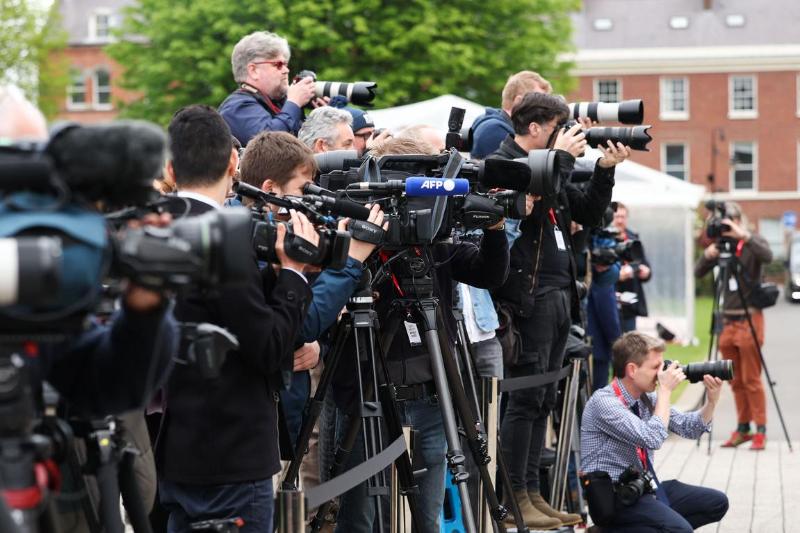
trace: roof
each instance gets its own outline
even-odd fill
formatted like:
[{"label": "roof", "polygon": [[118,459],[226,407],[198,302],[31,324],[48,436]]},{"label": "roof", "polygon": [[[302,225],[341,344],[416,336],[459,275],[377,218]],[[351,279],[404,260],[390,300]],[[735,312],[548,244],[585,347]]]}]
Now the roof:
[{"label": "roof", "polygon": [[63,27],[68,32],[68,44],[72,45],[93,44],[105,44],[110,39],[94,39],[90,34],[91,19],[94,14],[101,13],[111,15],[111,26],[118,26],[121,21],[123,8],[135,3],[135,0],[58,0]]},{"label": "roof", "polygon": [[405,126],[419,124],[429,125],[443,132],[448,130],[448,118],[452,107],[462,108],[466,110],[463,127],[468,127],[479,116],[485,112],[485,106],[457,96],[448,94],[423,101],[395,107],[368,111],[377,128],[386,128],[395,129]]},{"label": "roof", "polygon": [[[800,22],[800,3],[796,0],[773,0],[767,1],[733,0],[591,0],[583,2],[584,8],[572,16],[574,27],[574,43],[579,50],[629,48],[769,45],[798,43]],[[687,24],[686,29],[674,29],[671,25],[672,17],[685,17]],[[604,31],[595,30],[595,22],[599,19],[611,20],[611,29]],[[729,15],[735,23],[743,20],[742,26],[729,26]],[[704,9],[706,4],[710,4],[710,9]]]}]

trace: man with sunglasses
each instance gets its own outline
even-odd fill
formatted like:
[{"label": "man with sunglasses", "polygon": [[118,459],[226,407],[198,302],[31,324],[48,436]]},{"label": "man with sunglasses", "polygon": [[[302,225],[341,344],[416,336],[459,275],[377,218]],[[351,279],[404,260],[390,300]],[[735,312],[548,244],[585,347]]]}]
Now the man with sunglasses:
[{"label": "man with sunglasses", "polygon": [[[560,172],[563,185],[560,192],[552,198],[536,198],[532,214],[523,220],[508,220],[505,226],[510,245],[510,274],[504,285],[494,293],[495,299],[512,310],[514,322],[521,335],[521,350],[516,361],[505,367],[505,376],[511,378],[544,373],[561,369],[567,340],[572,322],[580,324],[579,297],[576,282],[576,266],[570,229],[573,220],[588,227],[597,226],[610,202],[614,179],[614,167],[631,155],[624,145],[600,147],[604,154],[597,162],[588,187],[583,191],[568,182],[576,157],[585,152],[587,142],[579,124],[565,130],[563,123],[569,118],[569,109],[560,97],[538,92],[527,92],[510,112],[514,133],[506,138],[491,158],[511,159],[527,157],[530,150],[553,148],[558,150]],[[506,410],[501,424],[502,452],[507,461],[513,492],[527,526],[536,529],[556,529],[581,522],[579,515],[558,512],[549,506],[540,493],[539,469],[545,437],[546,421],[556,402],[557,383],[509,392]]]},{"label": "man with sunglasses", "polygon": [[309,76],[289,85],[289,68],[290,50],[287,40],[271,32],[258,31],[250,34],[241,39],[234,48],[231,58],[233,77],[240,87],[227,97],[218,110],[237,139],[244,146],[256,135],[262,131],[284,131],[296,136],[304,120],[303,107],[310,103],[314,108],[328,103],[323,99],[315,98],[315,82]]}]

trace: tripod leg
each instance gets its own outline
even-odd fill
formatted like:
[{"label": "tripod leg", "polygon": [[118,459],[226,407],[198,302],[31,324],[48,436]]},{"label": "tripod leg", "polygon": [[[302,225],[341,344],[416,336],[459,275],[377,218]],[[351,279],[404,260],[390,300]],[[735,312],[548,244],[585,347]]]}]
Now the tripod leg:
[{"label": "tripod leg", "polygon": [[283,490],[297,490],[299,474],[302,462],[315,425],[323,408],[325,396],[329,388],[337,367],[346,341],[351,330],[350,322],[343,319],[338,325],[334,336],[333,349],[326,359],[326,364],[314,395],[309,401],[294,450],[294,457],[288,467],[281,485]]},{"label": "tripod leg", "polygon": [[136,480],[136,476],[134,470],[134,461],[135,457],[132,452],[125,451],[119,465],[119,485],[121,494],[125,508],[131,521],[131,524],[135,533],[152,533],[148,516],[148,512],[145,508]]},{"label": "tripod leg", "polygon": [[111,462],[98,465],[96,478],[100,494],[100,514],[101,520],[107,533],[124,533],[120,511],[120,494],[117,469],[116,464]]}]

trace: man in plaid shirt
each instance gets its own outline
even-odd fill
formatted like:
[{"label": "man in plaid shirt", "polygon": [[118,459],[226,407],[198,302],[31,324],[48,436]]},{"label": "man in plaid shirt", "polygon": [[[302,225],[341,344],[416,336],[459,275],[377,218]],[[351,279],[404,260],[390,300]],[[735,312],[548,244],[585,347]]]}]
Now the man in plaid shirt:
[{"label": "man in plaid shirt", "polygon": [[691,531],[706,524],[719,521],[727,512],[728,500],[724,493],[711,489],[684,484],[674,479],[659,483],[652,466],[653,451],[660,448],[671,431],[683,437],[695,439],[708,429],[720,395],[722,380],[707,375],[703,376],[708,400],[700,410],[683,414],[670,406],[670,394],[686,376],[675,361],[664,370],[664,344],[661,340],[636,332],[628,332],[613,344],[612,353],[615,378],[612,383],[594,393],[587,404],[583,414],[581,432],[582,472],[587,473],[599,471],[607,472],[615,482],[623,471],[632,466],[650,472],[655,481],[655,493],[645,493],[632,505],[626,506],[617,501],[615,516],[610,531],[665,531],[676,532]]}]

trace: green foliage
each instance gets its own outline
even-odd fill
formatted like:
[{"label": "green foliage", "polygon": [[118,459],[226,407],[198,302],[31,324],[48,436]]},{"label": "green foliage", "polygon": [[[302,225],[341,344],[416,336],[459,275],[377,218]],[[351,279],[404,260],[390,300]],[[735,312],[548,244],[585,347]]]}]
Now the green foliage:
[{"label": "green foliage", "polygon": [[58,52],[66,45],[66,33],[60,29],[56,2],[48,9],[27,0],[0,0],[0,83],[12,83],[18,85],[30,100],[37,101],[45,116],[52,117],[57,111],[57,98],[63,98],[67,82],[66,67]]},{"label": "green foliage", "polygon": [[408,103],[450,92],[488,104],[499,105],[500,93],[508,74],[525,69],[536,70],[549,79],[560,92],[569,90],[568,64],[558,63],[555,56],[571,47],[571,27],[568,12],[579,8],[580,0],[500,0],[490,3],[468,0],[437,2],[430,0],[336,0],[227,0],[141,0],[129,10],[119,35],[136,36],[111,45],[107,51],[126,68],[122,86],[141,92],[145,96],[124,108],[124,114],[165,124],[178,107],[192,103],[218,105],[235,86],[230,69],[230,54],[238,39],[255,30],[271,30],[287,38],[292,48],[292,72],[311,68],[321,79],[346,81],[373,80],[379,83],[378,107]]}]

